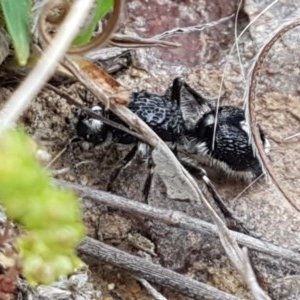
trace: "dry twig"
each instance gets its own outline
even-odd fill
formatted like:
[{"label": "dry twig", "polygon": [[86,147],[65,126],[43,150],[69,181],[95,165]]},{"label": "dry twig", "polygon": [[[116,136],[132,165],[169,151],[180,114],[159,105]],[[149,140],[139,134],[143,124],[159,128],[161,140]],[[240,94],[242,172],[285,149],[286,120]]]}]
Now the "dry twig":
[{"label": "dry twig", "polygon": [[140,282],[152,297],[156,300],[167,300],[167,298],[166,298],[162,295],[154,288],[149,284],[149,282],[144,279],[137,277],[135,277],[136,280]]},{"label": "dry twig", "polygon": [[267,56],[270,50],[277,41],[287,32],[300,25],[300,19],[283,26],[278,30],[274,34],[264,46],[260,50],[254,62],[251,74],[251,78],[248,91],[247,90],[248,98],[248,112],[249,114],[248,119],[250,120],[252,136],[255,144],[254,150],[256,153],[264,168],[265,168],[272,179],[275,185],[284,197],[291,205],[295,209],[300,213],[300,209],[290,195],[286,192],[277,179],[274,171],[265,153],[261,140],[258,126],[257,125],[255,111],[255,102],[256,90],[258,75],[263,63]]},{"label": "dry twig", "polygon": [[[216,131],[218,116],[218,110],[220,105],[222,92],[224,84],[225,78],[226,73],[229,66],[229,58],[233,51],[235,47],[238,49],[238,44],[240,39],[253,23],[257,20],[274,5],[280,0],[274,0],[251,21],[242,31],[239,35],[239,36],[235,38],[235,41],[231,48],[229,53],[227,57],[229,57],[228,58],[224,67],[224,71],[223,72],[219,90],[219,93],[216,106],[215,122],[214,129],[213,140],[213,144],[212,148],[214,149],[214,147]],[[241,64],[240,65],[241,69],[241,73],[244,74],[244,71]],[[242,2],[241,0],[240,5]]]},{"label": "dry twig", "polygon": [[153,263],[120,250],[88,237],[87,237],[79,244],[78,251],[81,256],[87,255],[97,260],[101,259],[101,260],[118,267],[129,271],[133,273],[137,276],[141,277],[153,283],[178,291],[178,292],[194,299],[202,299],[205,297],[222,300],[230,300],[237,299],[235,296],[228,294],[206,284],[201,283],[197,281]]},{"label": "dry twig", "polygon": [[[212,234],[216,236],[218,235],[218,231],[215,225],[206,222],[189,216],[181,212],[152,207],[148,205],[106,192],[97,190],[81,185],[60,180],[56,180],[55,183],[59,186],[72,189],[82,197],[84,202],[87,199],[91,200],[96,204],[103,204],[113,208],[121,210],[134,216],[137,218],[147,218],[157,220],[171,226],[188,230],[203,234]],[[231,233],[240,245],[246,246],[250,249],[258,251],[266,254],[293,262],[300,265],[300,254],[290,250],[285,249],[238,232],[231,231]]]},{"label": "dry twig", "polygon": [[181,27],[172,29],[164,32],[153,37],[154,39],[158,39],[159,40],[164,38],[181,34],[185,34],[198,31],[202,31],[208,28],[209,28],[213,27],[222,23],[230,20],[235,15],[231,15],[220,19],[219,20],[203,24],[190,26],[186,27]]}]

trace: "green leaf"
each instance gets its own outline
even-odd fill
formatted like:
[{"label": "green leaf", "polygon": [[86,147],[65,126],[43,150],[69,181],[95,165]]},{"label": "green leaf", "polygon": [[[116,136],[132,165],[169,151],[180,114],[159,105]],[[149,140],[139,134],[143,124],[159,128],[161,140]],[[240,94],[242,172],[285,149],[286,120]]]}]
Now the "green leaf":
[{"label": "green leaf", "polygon": [[98,23],[106,14],[112,10],[114,4],[114,0],[98,0],[94,15],[88,26],[85,27],[83,31],[79,33],[79,34],[73,42],[73,45],[78,46],[83,45],[89,43],[93,35],[95,29]]},{"label": "green leaf", "polygon": [[13,43],[17,59],[20,65],[25,65],[28,59],[30,50],[30,42],[29,29],[30,23],[31,1],[29,0],[1,0],[1,4],[7,29],[9,33]]}]

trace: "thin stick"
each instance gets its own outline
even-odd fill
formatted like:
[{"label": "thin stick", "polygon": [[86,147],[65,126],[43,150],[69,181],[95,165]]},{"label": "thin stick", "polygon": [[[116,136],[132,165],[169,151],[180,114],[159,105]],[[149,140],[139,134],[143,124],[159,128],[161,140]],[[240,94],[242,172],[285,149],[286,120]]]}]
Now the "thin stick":
[{"label": "thin stick", "polygon": [[296,137],[300,135],[300,132],[297,133],[285,138],[284,140],[288,140]]},{"label": "thin stick", "polygon": [[[77,192],[82,197],[84,202],[88,199],[93,201],[96,205],[103,204],[116,209],[119,209],[137,217],[143,217],[158,220],[168,225],[204,234],[211,234],[216,236],[219,234],[216,226],[199,219],[193,218],[181,212],[152,207],[148,205],[106,192],[93,189],[85,186],[59,180],[55,180],[55,182],[58,186],[71,189]],[[239,244],[249,248],[272,256],[277,257],[296,263],[300,265],[300,254],[290,250],[288,250],[246,235],[238,232],[231,231],[231,233],[235,238]]]},{"label": "thin stick", "polygon": [[232,13],[232,15],[219,19],[219,20],[203,24],[199,24],[191,26],[186,27],[182,27],[174,28],[170,30],[164,32],[153,37],[153,39],[162,39],[167,37],[176,35],[189,33],[197,31],[202,31],[205,29],[213,27],[227,21],[231,19],[234,15]]},{"label": "thin stick", "polygon": [[154,288],[149,284],[149,282],[144,279],[137,277],[135,277],[136,280],[140,282],[152,297],[156,300],[167,300],[167,298],[166,298]]},{"label": "thin stick", "polygon": [[217,300],[228,300],[239,299],[234,296],[221,291],[215,288],[167,269],[161,266],[132,255],[101,242],[88,237],[85,237],[78,247],[78,251],[81,256],[88,255],[89,259],[86,263],[91,263],[90,258],[92,257],[97,260],[101,259],[101,260],[118,267],[132,272],[137,276],[141,277],[149,281],[171,289],[183,294],[194,299],[201,300],[206,297]]},{"label": "thin stick", "polygon": [[248,109],[252,135],[255,145],[254,150],[256,153],[258,158],[263,166],[267,171],[271,178],[277,188],[292,207],[300,213],[300,208],[297,204],[288,194],[284,189],[276,178],[275,172],[269,162],[269,160],[266,155],[261,141],[259,130],[256,120],[255,107],[256,90],[258,78],[258,74],[261,68],[263,63],[274,44],[287,32],[296,27],[300,25],[300,18],[280,28],[265,44],[260,50],[258,54],[252,69],[251,78],[248,91]]},{"label": "thin stick", "polygon": [[240,53],[239,48],[238,37],[237,33],[238,33],[237,29],[238,23],[238,19],[240,11],[244,2],[243,0],[240,0],[238,6],[235,17],[235,24],[234,28],[235,38],[235,42],[237,54],[240,67],[240,68],[244,82],[245,82],[246,78],[245,76],[245,72],[243,67]]},{"label": "thin stick", "polygon": [[62,156],[63,152],[64,154],[66,150],[67,152],[67,146],[66,146],[60,151],[59,152],[46,166],[45,169],[49,169],[57,160],[58,158]]},{"label": "thin stick", "polygon": [[243,30],[236,39],[227,56],[227,60],[225,65],[224,68],[220,85],[218,99],[217,98],[216,110],[215,119],[216,119],[214,127],[214,131],[212,141],[213,141],[212,145],[212,149],[214,149],[215,141],[216,130],[218,117],[218,111],[220,104],[221,100],[222,90],[224,85],[225,77],[229,64],[229,58],[233,51],[236,46],[240,39],[253,23],[257,20],[267,11],[280,0],[275,0],[272,2],[256,16],[255,17]]}]

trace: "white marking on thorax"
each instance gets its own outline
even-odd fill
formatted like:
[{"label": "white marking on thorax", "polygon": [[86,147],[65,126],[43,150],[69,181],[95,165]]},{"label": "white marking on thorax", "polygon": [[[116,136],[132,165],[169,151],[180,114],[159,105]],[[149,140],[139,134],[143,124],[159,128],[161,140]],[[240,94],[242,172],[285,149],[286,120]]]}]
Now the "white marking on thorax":
[{"label": "white marking on thorax", "polygon": [[207,126],[213,125],[215,122],[215,118],[213,114],[209,114],[205,119],[204,121],[204,125]]},{"label": "white marking on thorax", "polygon": [[248,122],[247,123],[245,119],[244,121],[241,121],[240,124],[241,129],[245,131],[249,137],[250,129]]},{"label": "white marking on thorax", "polygon": [[264,138],[264,144],[263,142],[264,149],[266,154],[269,154],[271,149],[271,145],[269,139],[265,137]]},{"label": "white marking on thorax", "polygon": [[[92,131],[97,131],[101,130],[104,124],[101,120],[93,118],[88,119],[83,121]],[[91,108],[92,111],[100,115],[102,115],[103,109],[99,106],[95,106]]]}]

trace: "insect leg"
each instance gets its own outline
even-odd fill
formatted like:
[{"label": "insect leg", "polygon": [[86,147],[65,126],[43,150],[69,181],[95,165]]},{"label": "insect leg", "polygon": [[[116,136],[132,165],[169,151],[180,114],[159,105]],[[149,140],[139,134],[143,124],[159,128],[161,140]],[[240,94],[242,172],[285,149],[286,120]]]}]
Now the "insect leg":
[{"label": "insect leg", "polygon": [[184,84],[181,78],[175,78],[173,81],[173,83],[171,89],[171,99],[172,101],[176,101],[177,106],[180,107],[181,103],[181,91]]},{"label": "insect leg", "polygon": [[148,199],[152,183],[153,176],[154,172],[154,162],[151,154],[152,150],[150,150],[147,159],[147,164],[149,172],[144,185],[143,192],[144,198],[144,202],[148,204]]},{"label": "insect leg", "polygon": [[249,231],[244,225],[241,221],[234,217],[233,213],[230,211],[224,202],[220,195],[219,195],[210,179],[208,177],[205,170],[199,167],[194,166],[187,162],[181,160],[182,165],[193,175],[197,177],[200,177],[205,184],[205,185],[207,189],[210,193],[226,220],[229,221],[228,227],[232,227],[234,229],[238,228],[237,229],[242,232],[246,234],[250,235]]},{"label": "insect leg", "polygon": [[107,191],[109,191],[112,189],[112,185],[114,181],[115,181],[123,167],[127,165],[134,157],[135,156],[138,149],[138,145],[134,145],[130,151],[128,152],[124,158],[122,158],[118,165],[115,169],[110,176],[109,181],[107,188]]}]

